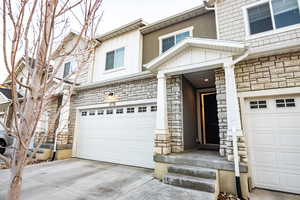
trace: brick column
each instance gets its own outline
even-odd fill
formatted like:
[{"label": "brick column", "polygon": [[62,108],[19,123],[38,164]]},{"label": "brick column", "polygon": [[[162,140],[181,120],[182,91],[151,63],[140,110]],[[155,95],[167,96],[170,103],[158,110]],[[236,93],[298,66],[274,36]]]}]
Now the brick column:
[{"label": "brick column", "polygon": [[160,154],[165,155],[171,153],[171,137],[169,132],[168,123],[167,101],[167,95],[166,78],[165,74],[162,74],[158,73],[157,77],[158,81],[157,86],[157,113],[156,120],[155,141],[155,154]]}]

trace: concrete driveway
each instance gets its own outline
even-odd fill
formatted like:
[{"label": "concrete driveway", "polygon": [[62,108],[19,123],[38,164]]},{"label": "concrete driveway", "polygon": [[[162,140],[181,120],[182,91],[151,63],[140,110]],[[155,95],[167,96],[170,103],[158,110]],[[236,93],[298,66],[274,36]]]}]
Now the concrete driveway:
[{"label": "concrete driveway", "polygon": [[[22,200],[98,200],[156,200],[198,200],[212,198],[201,192],[183,189],[163,184],[152,177],[153,170],[125,166],[114,164],[92,161],[76,159],[68,159],[70,160],[59,161],[31,166],[25,168],[23,191],[22,196]],[[5,170],[0,170],[0,199],[3,200],[7,189],[7,183],[9,179],[9,171]]]}]

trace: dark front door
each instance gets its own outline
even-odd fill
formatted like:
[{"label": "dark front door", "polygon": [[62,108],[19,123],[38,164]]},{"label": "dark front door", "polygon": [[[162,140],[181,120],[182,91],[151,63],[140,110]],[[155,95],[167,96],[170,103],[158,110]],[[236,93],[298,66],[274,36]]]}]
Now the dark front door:
[{"label": "dark front door", "polygon": [[200,95],[203,97],[201,98],[202,104],[202,128],[203,138],[204,144],[220,144],[219,132],[218,119],[217,112],[217,108],[216,93],[207,93]]}]

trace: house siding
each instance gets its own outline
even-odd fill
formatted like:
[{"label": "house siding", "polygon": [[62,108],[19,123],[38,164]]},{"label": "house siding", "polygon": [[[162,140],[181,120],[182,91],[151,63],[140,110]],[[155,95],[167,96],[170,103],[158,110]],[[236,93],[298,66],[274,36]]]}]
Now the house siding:
[{"label": "house siding", "polygon": [[218,1],[217,6],[217,17],[218,23],[219,39],[227,40],[242,41],[247,41],[253,48],[273,45],[284,42],[291,42],[300,41],[300,29],[298,28],[293,30],[287,31],[280,33],[276,33],[265,36],[260,37],[246,40],[246,32],[244,16],[243,11],[243,7],[260,1],[258,0],[221,0],[223,1]]},{"label": "house siding", "polygon": [[160,52],[159,51],[159,37],[164,35],[184,29],[192,26],[194,27],[193,32],[193,37],[202,38],[209,38],[214,39],[218,36],[216,36],[216,32],[215,17],[214,12],[208,12],[208,13],[201,15],[173,25],[158,30],[147,34],[144,34],[143,39],[143,64],[145,64],[149,62],[155,58],[159,56]]},{"label": "house siding", "polygon": [[[70,125],[70,133],[68,137],[68,143],[71,144],[73,143],[73,135],[75,126],[76,116],[76,109],[77,107],[93,105],[102,104],[105,98],[108,94],[112,92],[119,97],[119,102],[152,99],[157,98],[157,78],[148,78],[122,83],[117,83],[93,89],[86,90],[80,91],[72,97],[71,102]],[[181,82],[181,76],[175,76],[167,79],[168,103],[169,127],[171,135],[171,143],[173,152],[179,152],[183,150],[183,143],[182,136],[183,138],[182,119],[182,105]]]}]

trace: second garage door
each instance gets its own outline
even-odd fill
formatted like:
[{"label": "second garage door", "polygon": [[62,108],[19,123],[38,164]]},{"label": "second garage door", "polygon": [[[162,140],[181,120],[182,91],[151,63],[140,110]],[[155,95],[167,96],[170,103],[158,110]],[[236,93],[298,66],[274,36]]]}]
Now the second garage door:
[{"label": "second garage door", "polygon": [[295,95],[296,96],[283,96],[268,98],[252,99],[246,100],[246,129],[249,141],[248,140],[249,145],[251,169],[254,186],[269,189],[295,193],[300,193],[300,97]]},{"label": "second garage door", "polygon": [[130,106],[113,108],[81,110],[80,115],[77,142],[77,157],[82,158],[128,165],[150,168],[154,168],[153,156],[155,120],[156,114],[156,105],[139,105],[137,106]]}]

